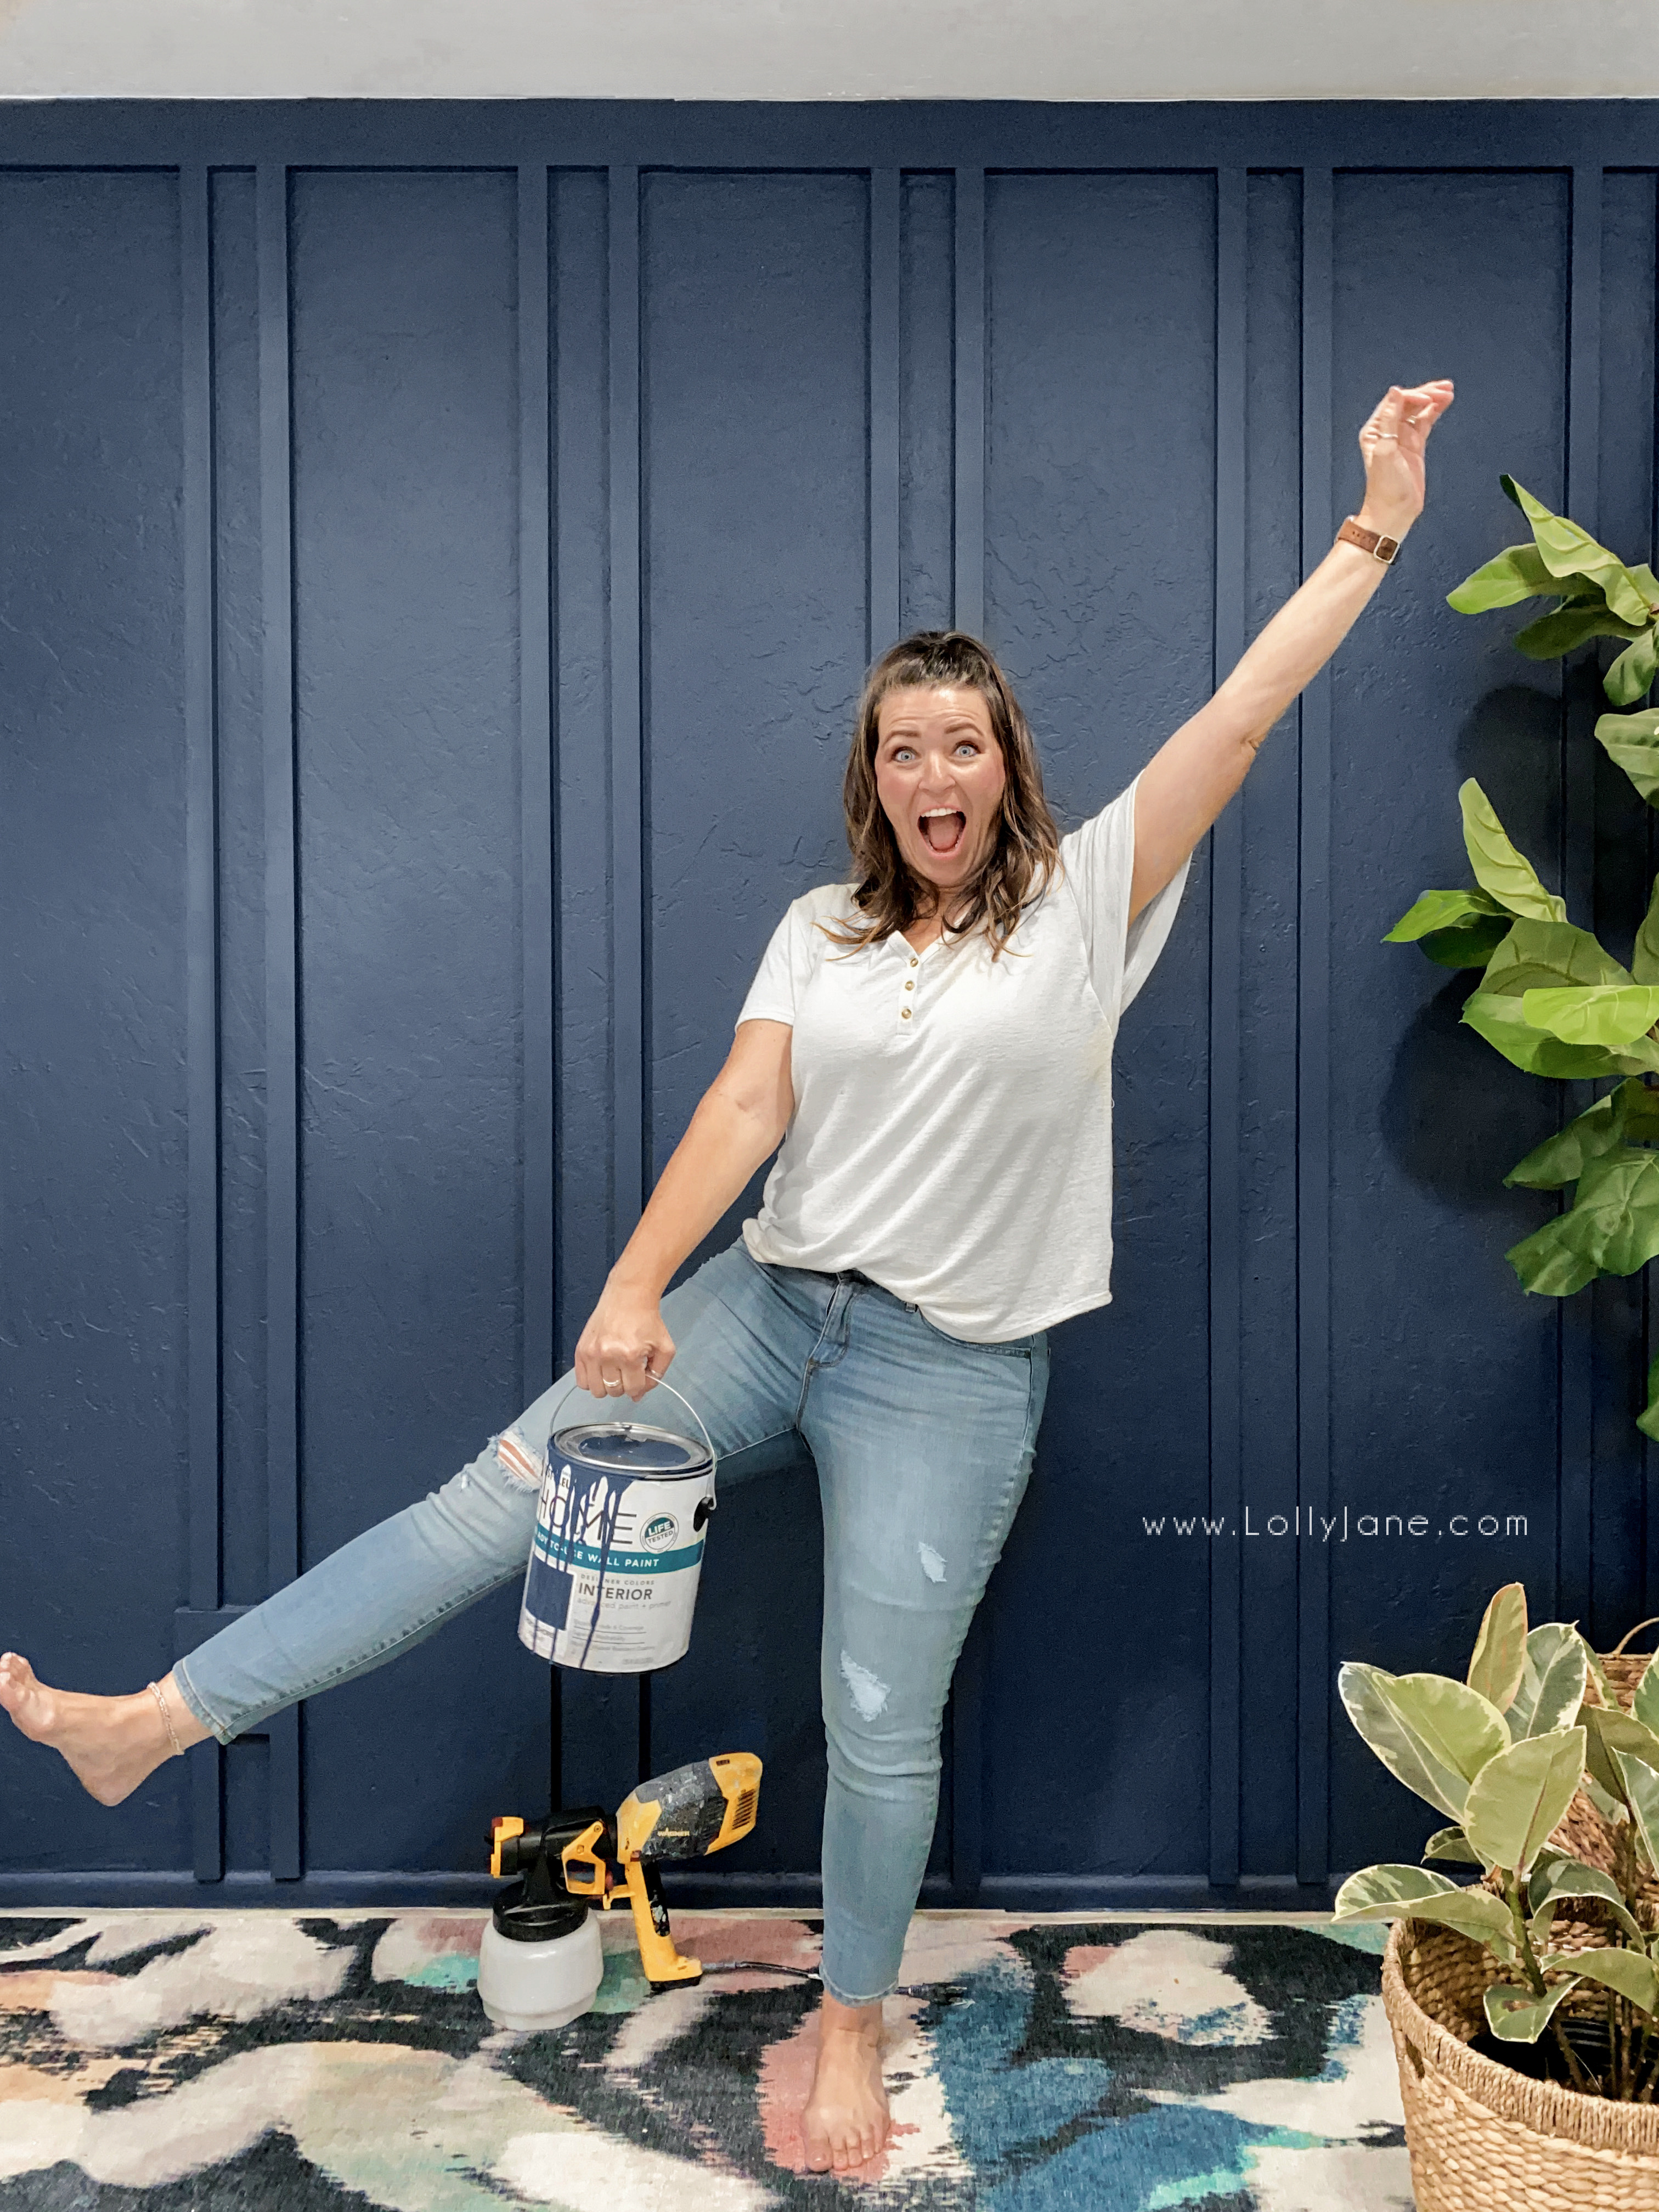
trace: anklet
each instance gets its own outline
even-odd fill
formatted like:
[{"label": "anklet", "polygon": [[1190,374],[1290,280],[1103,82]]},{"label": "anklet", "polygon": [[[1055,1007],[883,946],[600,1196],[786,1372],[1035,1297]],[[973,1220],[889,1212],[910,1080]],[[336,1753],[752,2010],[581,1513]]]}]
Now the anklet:
[{"label": "anklet", "polygon": [[180,1743],[166,1704],[163,1692],[158,1682],[151,1681],[149,1686],[158,1705],[173,1750],[173,1754],[181,1758],[184,1754],[184,1747]]}]

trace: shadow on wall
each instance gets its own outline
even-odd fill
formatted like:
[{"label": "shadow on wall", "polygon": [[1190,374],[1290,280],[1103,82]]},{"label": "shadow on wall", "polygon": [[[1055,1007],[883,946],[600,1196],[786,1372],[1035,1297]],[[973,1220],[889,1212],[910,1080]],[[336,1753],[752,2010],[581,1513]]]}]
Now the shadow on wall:
[{"label": "shadow on wall", "polygon": [[[1406,1175],[1449,1206],[1510,1218],[1517,1238],[1538,1223],[1537,1194],[1504,1189],[1503,1176],[1559,1124],[1554,1089],[1506,1062],[1460,1022],[1462,1006],[1477,977],[1474,970],[1440,970],[1443,983],[1411,1020],[1396,1051],[1380,1115],[1383,1140]],[[1455,824],[1457,785],[1468,775],[1479,781],[1517,844],[1534,860],[1553,888],[1557,878],[1561,710],[1559,699],[1542,690],[1518,684],[1499,687],[1482,698],[1457,732],[1455,770],[1429,801]],[[1434,887],[1401,878],[1397,911],[1402,913],[1421,889]],[[1460,853],[1455,871],[1443,878],[1448,889],[1470,879]],[[1389,955],[1416,949],[1389,945]]]},{"label": "shadow on wall", "polygon": [[1518,683],[1499,686],[1480,699],[1460,726],[1455,745],[1455,775],[1449,777],[1444,801],[1449,821],[1456,824],[1456,786],[1468,775],[1479,780],[1516,841],[1526,848],[1530,839],[1544,875],[1550,878],[1558,830],[1562,706],[1555,692]]},{"label": "shadow on wall", "polygon": [[1449,1206],[1510,1218],[1516,1239],[1538,1224],[1538,1194],[1505,1190],[1503,1176],[1557,1125],[1551,1098],[1536,1079],[1510,1066],[1461,1023],[1461,1011],[1471,983],[1467,973],[1447,973],[1447,983],[1413,1018],[1397,1049],[1380,1117],[1384,1142],[1405,1174]]}]

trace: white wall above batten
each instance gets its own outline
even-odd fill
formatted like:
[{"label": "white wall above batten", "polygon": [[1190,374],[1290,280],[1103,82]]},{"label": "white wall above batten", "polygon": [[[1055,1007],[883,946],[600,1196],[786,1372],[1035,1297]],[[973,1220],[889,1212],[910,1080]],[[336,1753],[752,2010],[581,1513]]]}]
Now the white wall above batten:
[{"label": "white wall above batten", "polygon": [[828,100],[899,98],[1108,100],[1653,96],[1659,94],[1659,0],[0,0],[0,97],[534,97]]}]

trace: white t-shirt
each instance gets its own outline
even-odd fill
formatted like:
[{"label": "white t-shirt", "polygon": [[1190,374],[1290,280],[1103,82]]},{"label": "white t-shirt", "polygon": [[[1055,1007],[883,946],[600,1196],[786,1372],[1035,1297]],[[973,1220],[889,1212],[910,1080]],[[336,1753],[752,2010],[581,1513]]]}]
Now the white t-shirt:
[{"label": "white t-shirt", "polygon": [[1129,923],[1135,782],[1097,816],[1060,841],[1063,874],[1026,914],[996,961],[982,933],[915,953],[901,933],[850,954],[826,936],[818,923],[856,914],[848,884],[819,886],[793,902],[773,936],[738,1017],[791,1024],[794,1112],[765,1186],[760,1213],[742,1230],[750,1252],[762,1262],[830,1272],[857,1268],[952,1337],[991,1343],[1030,1334],[1109,1300],[1112,1187],[1110,1059],[1120,1015],[1146,980],[1169,934],[1190,864]]}]

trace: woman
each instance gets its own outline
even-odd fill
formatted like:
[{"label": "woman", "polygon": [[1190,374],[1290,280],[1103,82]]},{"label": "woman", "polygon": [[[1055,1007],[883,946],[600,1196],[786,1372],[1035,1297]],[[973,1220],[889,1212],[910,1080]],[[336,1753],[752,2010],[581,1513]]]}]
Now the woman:
[{"label": "woman", "polygon": [[[1359,435],[1367,483],[1362,511],[1217,692],[1103,812],[1062,841],[1053,826],[1026,723],[988,652],[959,634],[924,634],[890,651],[866,684],[845,785],[856,883],[815,890],[793,904],[766,951],[723,1068],[701,1102],[583,1332],[567,1376],[441,1490],[357,1538],[133,1696],[104,1699],[48,1690],[16,1655],[0,1660],[0,1701],[26,1735],[56,1747],[100,1802],[118,1803],[164,1759],[211,1733],[224,1741],[288,1704],[384,1662],[489,1589],[524,1571],[550,1420],[603,1418],[605,1401],[641,1400],[671,1365],[720,1453],[723,1489],[809,1444],[818,1470],[826,1537],[822,1685],[828,1749],[821,2051],[802,2128],[811,2166],[854,2170],[887,2141],[878,2036],[935,1824],[940,1718],[957,1652],[1025,1486],[1048,1380],[1047,1328],[1109,1297],[1109,1058],[1118,1017],[1162,948],[1194,848],[1239,786],[1264,736],[1340,642],[1382,577],[1388,553],[1422,508],[1425,437],[1454,395],[1445,381],[1389,391]],[[760,1212],[742,1238],[665,1297],[665,1285],[781,1142]]]}]

